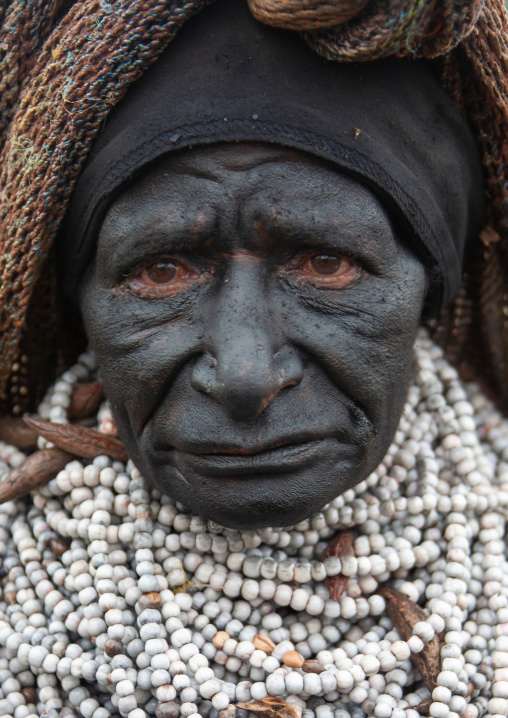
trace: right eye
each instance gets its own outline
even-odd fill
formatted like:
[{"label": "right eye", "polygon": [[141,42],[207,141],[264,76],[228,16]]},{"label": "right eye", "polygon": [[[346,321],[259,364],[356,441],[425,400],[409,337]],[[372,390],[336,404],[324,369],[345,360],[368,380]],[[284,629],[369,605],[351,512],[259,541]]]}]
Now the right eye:
[{"label": "right eye", "polygon": [[163,297],[174,296],[184,291],[201,278],[201,274],[179,259],[169,258],[156,261],[140,269],[129,281],[129,285],[138,295],[152,297]]}]

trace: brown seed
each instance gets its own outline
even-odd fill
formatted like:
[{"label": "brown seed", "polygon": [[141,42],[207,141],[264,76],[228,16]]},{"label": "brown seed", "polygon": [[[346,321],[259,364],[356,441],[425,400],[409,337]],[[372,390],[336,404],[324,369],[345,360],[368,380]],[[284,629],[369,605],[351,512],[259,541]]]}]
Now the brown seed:
[{"label": "brown seed", "polygon": [[9,605],[15,605],[17,602],[17,592],[14,590],[9,590],[5,592],[4,597],[5,602]]},{"label": "brown seed", "polygon": [[74,456],[57,448],[52,448],[36,452],[30,456],[17,467],[10,472],[0,483],[0,504],[22,497],[37,488],[45,485],[58,474]]},{"label": "brown seed", "polygon": [[141,609],[152,608],[157,608],[162,604],[162,600],[160,594],[155,592],[151,592],[146,594],[141,595],[138,600],[138,604]]},{"label": "brown seed", "polygon": [[304,672],[311,673],[320,674],[325,670],[323,666],[317,660],[313,659],[309,659],[304,661],[301,667]]},{"label": "brown seed", "polygon": [[0,441],[13,445],[21,449],[36,449],[38,435],[26,425],[23,419],[7,416],[0,418]]},{"label": "brown seed", "polygon": [[111,638],[106,641],[104,647],[104,651],[108,657],[113,657],[119,654],[124,652],[124,645],[120,639]]},{"label": "brown seed", "polygon": [[59,448],[72,453],[82,458],[92,459],[103,454],[120,461],[126,461],[128,457],[124,446],[120,440],[84,426],[68,424],[63,425],[24,416],[24,421],[32,429]]},{"label": "brown seed", "polygon": [[71,396],[70,404],[67,413],[69,420],[77,420],[89,417],[96,413],[104,395],[102,382],[98,381],[96,382],[91,382],[78,385],[74,390]]},{"label": "brown seed", "polygon": [[21,692],[25,699],[27,704],[35,704],[37,701],[37,694],[36,689],[32,686],[25,686],[21,688]]},{"label": "brown seed", "polygon": [[159,703],[155,709],[156,718],[178,718],[180,715],[180,705],[173,701],[163,703]]},{"label": "brown seed", "polygon": [[285,665],[289,667],[296,667],[298,668],[302,666],[304,662],[302,656],[296,651],[288,651],[283,655],[282,660]]},{"label": "brown seed", "polygon": [[231,637],[228,633],[224,631],[218,631],[212,639],[213,645],[218,649],[222,649],[225,642]]},{"label": "brown seed", "polygon": [[256,649],[261,650],[268,654],[272,654],[271,653],[275,647],[275,643],[268,637],[260,634],[258,634],[253,638],[253,643]]},{"label": "brown seed", "polygon": [[49,546],[54,553],[58,556],[62,556],[69,548],[68,544],[66,543],[64,539],[58,538],[51,538],[48,542]]}]

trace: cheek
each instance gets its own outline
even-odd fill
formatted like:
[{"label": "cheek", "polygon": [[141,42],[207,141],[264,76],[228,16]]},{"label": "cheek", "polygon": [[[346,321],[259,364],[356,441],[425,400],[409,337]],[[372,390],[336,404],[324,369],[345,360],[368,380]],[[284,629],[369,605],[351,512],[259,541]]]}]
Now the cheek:
[{"label": "cheek", "polygon": [[315,293],[292,304],[286,314],[286,324],[291,327],[292,341],[302,347],[325,371],[334,383],[361,405],[374,424],[383,421],[403,404],[412,370],[413,343],[419,324],[425,293],[426,278],[423,268],[416,259],[408,258],[391,279],[375,278],[339,295],[326,292]]},{"label": "cheek", "polygon": [[169,312],[168,308],[154,302],[138,303],[126,298],[116,297],[90,283],[82,295],[81,308],[86,329],[91,346],[97,355],[101,378],[122,434],[134,436],[140,432],[148,419],[164,396],[164,391],[174,380],[180,369],[199,349],[201,339],[197,326],[193,321],[189,307],[180,306],[178,312]]}]

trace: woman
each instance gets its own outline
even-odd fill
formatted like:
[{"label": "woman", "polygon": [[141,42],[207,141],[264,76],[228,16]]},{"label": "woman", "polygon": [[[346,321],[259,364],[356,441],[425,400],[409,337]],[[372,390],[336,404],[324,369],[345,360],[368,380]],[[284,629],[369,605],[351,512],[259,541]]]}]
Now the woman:
[{"label": "woman", "polygon": [[[476,388],[465,386],[425,334],[415,344],[416,376],[412,372],[413,343],[420,317],[436,315],[456,295],[463,254],[480,229],[483,215],[481,171],[468,127],[451,106],[426,64],[395,61],[339,69],[310,55],[294,37],[260,28],[240,6],[222,1],[195,19],[109,117],[78,181],[58,243],[62,287],[78,299],[87,334],[97,352],[102,379],[129,456],[160,491],[150,492],[136,468],[99,456],[89,466],[74,460],[28,503],[5,504],[6,585],[4,666],[11,680],[3,709],[17,718],[45,710],[86,715],[188,715],[242,709],[319,715],[410,715],[417,704],[432,715],[502,715],[507,706],[504,684],[505,624],[503,461],[505,422]],[[38,415],[65,423],[72,387],[94,368],[86,354],[48,393]],[[61,41],[50,52],[55,60],[69,50]],[[61,544],[56,533],[73,542],[58,560]],[[7,446],[3,455],[14,465],[21,458]],[[103,429],[112,424],[104,407],[98,415]],[[24,363],[32,382],[36,356]],[[249,77],[249,96],[243,98],[243,78]],[[289,530],[262,528],[299,523]]]}]

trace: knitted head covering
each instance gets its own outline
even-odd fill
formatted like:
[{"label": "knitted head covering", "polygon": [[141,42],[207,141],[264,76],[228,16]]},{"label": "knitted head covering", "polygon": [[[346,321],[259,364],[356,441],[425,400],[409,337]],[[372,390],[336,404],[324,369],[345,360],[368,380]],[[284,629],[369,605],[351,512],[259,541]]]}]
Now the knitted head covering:
[{"label": "knitted head covering", "polygon": [[[69,347],[67,325],[61,323],[62,307],[56,289],[53,244],[94,138],[103,128],[105,119],[127,90],[161,54],[187,19],[210,3],[206,0],[83,0],[77,3],[59,0],[8,0],[0,5],[0,403],[3,412],[20,413],[32,406],[51,377],[50,369]],[[507,155],[508,111],[506,17],[501,0],[439,0],[373,0],[297,3],[292,0],[250,0],[251,11],[264,22],[301,31],[309,45],[327,58],[342,61],[380,59],[391,55],[436,58],[441,83],[473,129],[481,153],[488,186],[487,222],[463,276],[462,287],[452,309],[435,324],[436,336],[447,346],[451,359],[483,377],[506,405],[508,394],[508,312],[505,305],[508,294],[508,212]]]},{"label": "knitted head covering", "polygon": [[467,124],[435,78],[427,62],[391,58],[372,63],[337,63],[322,59],[303,44],[297,34],[274,29],[255,21],[245,3],[235,0],[222,0],[207,8],[184,27],[162,56],[129,91],[109,116],[78,181],[67,215],[58,251],[65,267],[62,278],[73,295],[84,271],[94,252],[101,221],[113,198],[134,175],[170,150],[220,141],[255,140],[274,142],[309,152],[334,163],[372,187],[392,211],[402,236],[424,258],[430,280],[429,300],[438,311],[449,304],[460,288],[465,242],[477,238],[483,220],[484,202],[483,174],[478,150]]}]

